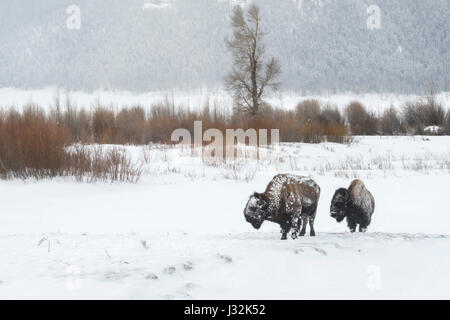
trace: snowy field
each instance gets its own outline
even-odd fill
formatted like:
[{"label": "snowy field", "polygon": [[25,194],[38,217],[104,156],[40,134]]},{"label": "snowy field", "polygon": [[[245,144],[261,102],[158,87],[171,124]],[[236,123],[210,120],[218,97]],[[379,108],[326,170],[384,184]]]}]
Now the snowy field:
[{"label": "snowy field", "polygon": [[[69,91],[62,89],[50,88],[35,90],[27,90],[12,88],[0,88],[0,107],[7,108],[11,107],[20,108],[30,103],[35,103],[47,109],[55,104],[55,99],[59,97],[61,103],[64,107],[68,97],[72,105],[84,108],[90,108],[99,104],[118,109],[124,107],[137,106],[150,107],[157,103],[168,103],[193,110],[201,108],[208,103],[211,107],[216,106],[222,109],[232,105],[229,95],[220,89],[210,89],[206,88],[187,91],[160,91],[137,93],[117,91],[104,91],[100,90],[92,92]],[[325,104],[335,105],[342,110],[349,102],[357,100],[364,104],[370,111],[381,112],[391,106],[399,108],[406,102],[418,100],[422,96],[412,95],[388,94],[355,94],[303,95],[297,92],[280,92],[265,99],[273,106],[291,110],[301,101],[308,99],[316,99]],[[450,108],[450,92],[442,92],[436,95],[445,108]]]},{"label": "snowy field", "polygon": [[[43,298],[210,299],[245,299],[354,298],[359,299],[450,298],[450,212],[448,207],[450,168],[450,137],[357,137],[351,145],[325,143],[316,145],[300,144],[285,144],[257,162],[242,159],[227,163],[205,162],[190,149],[172,148],[157,145],[145,147],[126,147],[133,159],[141,164],[144,173],[138,184],[85,184],[57,179],[42,181],[1,181],[2,209],[0,216],[0,298]],[[255,191],[261,192],[276,173],[291,173],[310,176],[318,182],[322,189],[316,221],[317,237],[280,241],[279,227],[267,222],[258,232],[244,221],[243,210],[249,195]],[[376,200],[376,210],[367,234],[350,234],[345,223],[339,224],[329,217],[330,200],[336,188],[348,186],[354,177],[362,178]]]}]

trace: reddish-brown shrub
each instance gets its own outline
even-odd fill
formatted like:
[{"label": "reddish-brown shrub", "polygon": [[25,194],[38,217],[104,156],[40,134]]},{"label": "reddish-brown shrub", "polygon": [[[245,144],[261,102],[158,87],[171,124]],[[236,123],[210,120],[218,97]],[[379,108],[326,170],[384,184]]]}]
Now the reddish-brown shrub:
[{"label": "reddish-brown shrub", "polygon": [[324,135],[325,135],[328,142],[343,143],[349,142],[348,141],[348,128],[343,124],[330,124],[332,125],[326,127],[325,130]]},{"label": "reddish-brown shrub", "polygon": [[380,119],[380,128],[382,133],[386,135],[398,135],[404,132],[402,124],[400,118],[396,109],[392,106],[391,107],[385,110],[382,115]]},{"label": "reddish-brown shrub", "polygon": [[95,143],[109,144],[116,143],[116,132],[117,130],[115,120],[115,115],[113,111],[100,106],[94,110],[92,118],[92,129],[94,141]]},{"label": "reddish-brown shrub", "polygon": [[369,116],[365,108],[359,101],[354,101],[349,103],[345,109],[345,114],[350,127],[351,133],[354,135],[366,135],[366,127]]},{"label": "reddish-brown shrub", "polygon": [[121,143],[144,144],[145,140],[146,128],[147,126],[145,112],[142,107],[134,107],[130,109],[123,109],[117,114],[116,119],[116,126],[118,133],[118,138]]},{"label": "reddish-brown shrub", "polygon": [[299,103],[296,108],[296,117],[299,123],[302,124],[310,123],[318,121],[321,113],[321,108],[320,103],[316,100],[306,100]]},{"label": "reddish-brown shrub", "polygon": [[367,117],[364,123],[363,135],[377,135],[379,132],[379,118],[373,112],[369,112],[367,115]]},{"label": "reddish-brown shrub", "polygon": [[322,124],[326,126],[339,125],[344,126],[345,124],[345,120],[338,108],[335,106],[333,106],[328,105],[323,108],[322,109],[320,115],[319,120]]},{"label": "reddish-brown shrub", "polygon": [[49,121],[45,116],[42,110],[32,107],[27,107],[21,116],[16,111],[12,111],[3,118],[0,129],[0,175],[4,178],[14,177],[23,178],[29,177],[40,178],[48,176],[56,176],[63,169],[65,153],[64,147],[72,142],[69,130],[65,127],[56,124]]},{"label": "reddish-brown shrub", "polygon": [[286,113],[282,118],[280,122],[279,129],[280,127],[280,140],[284,142],[293,142],[298,141],[298,137],[300,136],[300,130],[298,122],[297,122],[292,113]]},{"label": "reddish-brown shrub", "polygon": [[299,132],[301,141],[305,143],[318,143],[323,142],[325,138],[324,133],[324,128],[318,121],[314,121],[314,122],[305,123],[300,126]]},{"label": "reddish-brown shrub", "polygon": [[85,147],[77,146],[67,149],[74,142],[70,126],[53,122],[52,117],[48,118],[42,110],[34,106],[27,106],[22,114],[12,110],[7,113],[1,113],[0,118],[0,177],[4,179],[18,178],[23,179],[33,178],[37,179],[50,178],[58,176],[70,176],[82,181],[104,181],[113,182],[117,181],[136,182],[141,174],[140,168],[133,163],[127,153],[116,148],[103,152],[101,148],[90,149]]}]

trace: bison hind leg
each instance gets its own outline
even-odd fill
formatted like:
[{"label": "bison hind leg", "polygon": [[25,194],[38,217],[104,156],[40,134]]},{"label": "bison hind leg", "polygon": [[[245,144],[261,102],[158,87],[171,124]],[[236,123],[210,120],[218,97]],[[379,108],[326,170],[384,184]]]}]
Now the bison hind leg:
[{"label": "bison hind leg", "polygon": [[310,236],[312,237],[316,236],[316,234],[314,228],[314,219],[313,217],[309,217],[310,232]]},{"label": "bison hind leg", "polygon": [[317,211],[317,203],[313,208],[313,209],[309,217],[310,232],[310,236],[312,237],[316,236],[316,234],[314,228],[314,223]]},{"label": "bison hind leg", "polygon": [[308,217],[304,216],[300,218],[303,220],[301,221],[302,225],[302,227],[299,235],[303,237],[303,235],[304,237],[306,233],[306,229],[308,222]]}]

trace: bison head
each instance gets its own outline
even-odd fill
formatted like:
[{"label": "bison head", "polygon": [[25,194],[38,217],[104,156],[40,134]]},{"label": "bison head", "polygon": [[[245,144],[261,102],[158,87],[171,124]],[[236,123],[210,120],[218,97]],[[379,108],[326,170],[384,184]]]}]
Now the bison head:
[{"label": "bison head", "polygon": [[346,216],[346,211],[349,204],[351,200],[350,195],[347,189],[343,188],[337,189],[333,197],[330,208],[330,213],[332,218],[336,219],[337,222],[342,222]]},{"label": "bison head", "polygon": [[259,229],[263,223],[266,216],[268,206],[268,202],[266,198],[262,194],[254,193],[249,199],[246,206],[244,210],[244,214],[246,221],[250,223],[255,229]]}]

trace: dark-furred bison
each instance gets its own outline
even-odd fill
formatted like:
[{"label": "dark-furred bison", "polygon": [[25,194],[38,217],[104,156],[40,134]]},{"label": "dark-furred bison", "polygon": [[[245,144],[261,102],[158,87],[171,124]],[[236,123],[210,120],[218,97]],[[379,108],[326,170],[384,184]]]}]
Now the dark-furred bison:
[{"label": "dark-furred bison", "polygon": [[310,178],[286,174],[279,174],[273,178],[267,187],[265,193],[254,193],[249,199],[244,211],[245,218],[255,229],[259,229],[265,220],[280,224],[282,235],[282,240],[287,239],[288,232],[292,230],[291,236],[295,240],[301,227],[300,236],[304,236],[306,232],[306,227],[309,220],[310,230],[310,235],[315,237],[314,224],[320,193],[320,186]]},{"label": "dark-furred bison", "polygon": [[330,209],[331,217],[336,219],[338,222],[342,222],[346,217],[348,225],[351,232],[355,232],[358,224],[359,226],[359,232],[366,232],[368,227],[371,223],[371,219],[375,209],[375,202],[373,196],[366,188],[364,184],[361,180],[355,179],[357,180],[352,181],[348,189],[342,188],[336,190],[331,203]]}]

